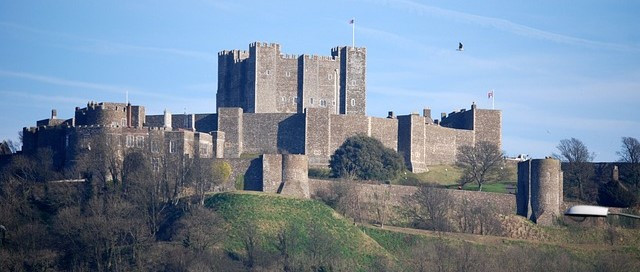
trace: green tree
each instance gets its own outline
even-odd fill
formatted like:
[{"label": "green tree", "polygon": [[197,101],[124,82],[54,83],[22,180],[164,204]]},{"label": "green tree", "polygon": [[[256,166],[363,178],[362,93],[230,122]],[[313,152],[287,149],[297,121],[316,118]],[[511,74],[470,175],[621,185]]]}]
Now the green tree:
[{"label": "green tree", "polygon": [[330,164],[332,175],[336,177],[351,179],[374,180],[388,180],[396,178],[404,168],[404,162],[401,156],[394,150],[385,147],[379,140],[363,135],[358,135],[347,138],[345,142],[339,147],[331,157]]},{"label": "green tree", "polygon": [[461,180],[461,185],[472,182],[477,183],[480,192],[482,189],[482,185],[487,182],[499,180],[506,173],[503,169],[504,163],[504,154],[498,147],[498,146],[490,142],[483,141],[478,143],[474,146],[460,146],[457,151],[456,164],[463,169],[463,176]]}]

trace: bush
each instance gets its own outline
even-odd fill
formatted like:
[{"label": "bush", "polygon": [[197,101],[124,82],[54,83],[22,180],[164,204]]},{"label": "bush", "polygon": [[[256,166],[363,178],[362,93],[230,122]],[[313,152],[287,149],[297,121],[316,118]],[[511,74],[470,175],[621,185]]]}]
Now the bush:
[{"label": "bush", "polygon": [[367,180],[378,180],[382,181],[395,179],[404,169],[404,162],[401,156],[395,151],[385,147],[379,140],[363,135],[358,135],[349,138],[339,147],[331,157],[330,164],[332,177]]},{"label": "bush", "polygon": [[235,189],[238,190],[244,190],[244,175],[238,175],[235,180]]},{"label": "bush", "polygon": [[325,179],[329,179],[331,176],[331,170],[326,168],[309,168],[308,171],[308,177],[314,178]]}]

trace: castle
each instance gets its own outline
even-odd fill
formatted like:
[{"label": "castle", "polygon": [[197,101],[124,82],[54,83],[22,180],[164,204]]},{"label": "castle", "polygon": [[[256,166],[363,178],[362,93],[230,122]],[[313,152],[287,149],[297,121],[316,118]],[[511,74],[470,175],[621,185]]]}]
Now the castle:
[{"label": "castle", "polygon": [[[310,185],[307,175],[308,167],[327,167],[331,155],[348,137],[361,134],[377,138],[387,147],[397,151],[403,156],[408,169],[414,172],[425,172],[428,166],[455,163],[458,147],[485,141],[501,146],[501,110],[480,109],[473,103],[470,108],[441,114],[439,120],[432,118],[430,109],[424,109],[422,114],[395,115],[391,110],[387,117],[366,116],[366,48],[338,47],[331,50],[331,56],[281,55],[280,45],[255,42],[250,45],[249,51],[232,50],[219,52],[217,104],[216,113],[172,114],[167,111],[160,115],[146,115],[144,106],[134,106],[128,103],[89,102],[85,108],[76,108],[74,118],[58,119],[56,110],[52,110],[51,118],[37,121],[35,127],[23,128],[23,152],[29,154],[41,148],[51,148],[55,165],[60,168],[72,166],[80,154],[98,144],[105,145],[121,160],[123,152],[138,151],[149,154],[154,172],[164,167],[176,167],[190,157],[225,160],[231,164],[235,176],[243,176],[245,189],[290,194],[308,198],[319,182]],[[487,200],[504,199],[505,208],[517,206],[517,213],[548,225],[559,213],[559,207],[562,203],[562,179],[557,160],[531,160],[519,164],[518,201],[511,196],[494,197]],[[487,197],[478,193],[480,200]]]},{"label": "castle", "polygon": [[35,127],[23,129],[24,151],[29,152],[42,147],[51,147],[58,161],[64,165],[73,160],[77,143],[81,148],[88,139],[97,133],[104,133],[125,148],[139,148],[151,151],[161,149],[190,156],[199,155],[220,158],[238,158],[244,154],[306,154],[312,167],[326,167],[332,153],[350,136],[362,134],[377,138],[387,147],[394,149],[403,155],[408,169],[414,172],[422,172],[430,165],[454,163],[458,147],[486,140],[501,146],[501,112],[497,110],[478,109],[474,103],[470,109],[441,114],[440,120],[432,119],[430,109],[424,109],[422,116],[414,114],[396,116],[392,111],[386,118],[366,116],[366,48],[338,47],[331,50],[331,56],[282,55],[279,44],[251,43],[248,51],[233,50],[219,52],[218,57],[218,84],[216,113],[145,115],[144,107],[118,103],[88,103],[86,108],[76,108],[75,117],[70,119],[58,119],[54,111],[50,119],[38,121]]}]

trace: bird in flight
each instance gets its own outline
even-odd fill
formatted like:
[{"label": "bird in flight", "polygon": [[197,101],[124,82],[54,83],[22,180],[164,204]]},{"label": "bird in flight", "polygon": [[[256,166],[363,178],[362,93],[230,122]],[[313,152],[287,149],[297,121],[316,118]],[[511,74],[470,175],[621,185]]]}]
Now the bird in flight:
[{"label": "bird in flight", "polygon": [[463,44],[460,42],[459,41],[459,46],[457,50],[458,51],[464,51]]}]

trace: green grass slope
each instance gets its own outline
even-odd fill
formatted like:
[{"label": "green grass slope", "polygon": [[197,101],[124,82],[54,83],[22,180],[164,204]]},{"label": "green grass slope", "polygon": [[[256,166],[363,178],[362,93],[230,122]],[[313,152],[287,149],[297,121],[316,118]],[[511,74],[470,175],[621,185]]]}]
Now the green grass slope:
[{"label": "green grass slope", "polygon": [[336,213],[333,209],[318,201],[299,199],[264,193],[237,192],[216,194],[206,199],[206,206],[215,210],[228,222],[228,234],[225,243],[225,249],[234,255],[242,257],[247,256],[243,241],[247,236],[247,228],[254,228],[262,250],[277,256],[278,250],[278,233],[284,228],[294,228],[298,230],[296,238],[300,246],[296,249],[301,254],[308,255],[310,247],[318,247],[311,241],[313,228],[319,229],[324,234],[330,238],[328,250],[332,251],[333,257],[348,260],[350,268],[363,271],[370,271],[370,268],[381,261],[390,262],[394,259],[388,252],[349,221]]}]

